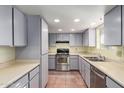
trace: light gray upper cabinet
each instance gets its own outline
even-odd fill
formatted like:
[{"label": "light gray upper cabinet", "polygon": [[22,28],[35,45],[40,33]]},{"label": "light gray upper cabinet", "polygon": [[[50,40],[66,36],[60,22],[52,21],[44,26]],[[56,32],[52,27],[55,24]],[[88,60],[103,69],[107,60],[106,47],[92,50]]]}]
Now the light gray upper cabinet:
[{"label": "light gray upper cabinet", "polygon": [[55,41],[62,41],[62,34],[60,33],[56,33],[57,36],[57,40]]},{"label": "light gray upper cabinet", "polygon": [[69,34],[68,33],[64,33],[61,35],[62,41],[69,41]]},{"label": "light gray upper cabinet", "polygon": [[1,28],[0,33],[0,45],[9,46],[25,46],[27,43],[27,37],[26,39],[27,35],[26,23],[26,19],[24,15],[24,14],[15,8],[12,8],[12,6],[0,6],[0,30]]},{"label": "light gray upper cabinet", "polygon": [[90,28],[88,29],[84,32],[83,33],[83,46],[89,46],[93,47],[96,46],[96,32],[94,28]]},{"label": "light gray upper cabinet", "polygon": [[26,26],[27,28],[26,21],[26,17],[22,12],[15,8],[13,8],[13,11],[14,15],[13,13],[14,18],[13,16],[14,20],[14,46],[26,46],[27,44],[27,31]]},{"label": "light gray upper cabinet", "polygon": [[12,32],[13,34],[12,29],[12,6],[2,6],[1,4],[0,9],[0,45],[11,46],[13,45],[13,41],[12,43],[13,40],[13,37]]},{"label": "light gray upper cabinet", "polygon": [[83,37],[82,33],[73,33],[75,34],[70,34],[70,46],[82,46],[83,44]]},{"label": "light gray upper cabinet", "polygon": [[121,6],[118,6],[114,8],[108,13],[104,16],[104,45],[121,45],[121,41],[122,43],[121,39],[122,37],[121,32],[122,34],[121,29]]},{"label": "light gray upper cabinet", "polygon": [[69,34],[67,33],[59,33],[55,34],[57,35],[57,41],[69,41]]},{"label": "light gray upper cabinet", "polygon": [[56,33],[49,33],[49,46],[52,47],[56,46],[56,43],[57,37]]}]

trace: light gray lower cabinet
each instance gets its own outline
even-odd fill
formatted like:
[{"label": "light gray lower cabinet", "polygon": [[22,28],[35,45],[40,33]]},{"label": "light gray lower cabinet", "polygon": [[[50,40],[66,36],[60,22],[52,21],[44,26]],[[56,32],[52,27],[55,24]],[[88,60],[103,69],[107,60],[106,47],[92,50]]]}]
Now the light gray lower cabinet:
[{"label": "light gray lower cabinet", "polygon": [[82,59],[81,62],[81,74],[83,78],[84,81],[85,79],[85,60]]},{"label": "light gray lower cabinet", "polygon": [[26,74],[26,75],[22,77],[18,80],[9,86],[9,88],[24,88],[26,84],[27,86],[28,82],[28,74]]},{"label": "light gray lower cabinet", "polygon": [[48,69],[55,69],[55,55],[49,55],[48,65]]},{"label": "light gray lower cabinet", "polygon": [[85,81],[88,88],[90,88],[90,70],[85,64]]},{"label": "light gray lower cabinet", "polygon": [[37,73],[30,81],[30,88],[39,88],[39,73]]},{"label": "light gray lower cabinet", "polygon": [[82,59],[79,55],[79,71],[81,75],[82,72]]},{"label": "light gray lower cabinet", "polygon": [[29,84],[30,89],[31,88],[39,88],[39,66],[37,67],[29,73],[30,80],[29,78],[30,81]]},{"label": "light gray lower cabinet", "polygon": [[106,77],[106,86],[109,88],[122,88],[122,87],[110,78],[108,77]]},{"label": "light gray lower cabinet", "polygon": [[81,61],[81,73],[82,77],[86,84],[89,89],[90,87],[90,64],[87,62],[82,58]]},{"label": "light gray lower cabinet", "polygon": [[76,55],[71,55],[69,60],[70,62],[70,69],[73,70],[78,70],[79,68],[79,57]]},{"label": "light gray lower cabinet", "polygon": [[7,88],[39,88],[39,66],[37,67],[25,75],[23,76],[12,84]]}]

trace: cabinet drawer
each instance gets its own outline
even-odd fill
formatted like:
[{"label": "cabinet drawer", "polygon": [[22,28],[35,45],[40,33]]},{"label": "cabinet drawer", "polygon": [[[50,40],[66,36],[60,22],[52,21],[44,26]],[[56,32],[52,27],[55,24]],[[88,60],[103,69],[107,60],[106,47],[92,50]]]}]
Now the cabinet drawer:
[{"label": "cabinet drawer", "polygon": [[39,73],[35,75],[31,81],[30,79],[30,88],[39,88]]},{"label": "cabinet drawer", "polygon": [[9,88],[23,88],[28,82],[28,74],[27,74],[21,78],[11,85],[10,84]]},{"label": "cabinet drawer", "polygon": [[49,58],[51,58],[55,59],[55,55],[49,55]]},{"label": "cabinet drawer", "polygon": [[35,69],[30,72],[30,81],[39,71],[39,66],[35,68]]},{"label": "cabinet drawer", "polygon": [[123,88],[111,79],[108,77],[106,77],[106,84],[108,88]]}]

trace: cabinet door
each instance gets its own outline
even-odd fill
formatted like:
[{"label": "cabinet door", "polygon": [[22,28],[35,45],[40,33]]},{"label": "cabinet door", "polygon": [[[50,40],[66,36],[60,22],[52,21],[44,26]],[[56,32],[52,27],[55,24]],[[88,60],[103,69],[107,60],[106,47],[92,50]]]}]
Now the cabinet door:
[{"label": "cabinet door", "polygon": [[41,56],[40,69],[40,87],[44,88],[46,85],[48,81],[48,54],[43,55]]},{"label": "cabinet door", "polygon": [[12,29],[12,6],[5,5],[7,6],[1,5],[0,8],[0,45],[11,46],[13,46],[13,42],[11,41],[13,41],[13,37],[12,32],[13,34]]},{"label": "cabinet door", "polygon": [[75,39],[75,35],[74,34],[70,34],[70,46],[76,46],[75,41],[76,43]]},{"label": "cabinet door", "polygon": [[82,72],[82,59],[83,58],[79,57],[79,69],[80,75]]},{"label": "cabinet door", "polygon": [[123,88],[119,85],[114,81],[108,77],[106,77],[106,84],[108,88]]},{"label": "cabinet door", "polygon": [[83,44],[83,37],[82,33],[78,33],[76,34],[75,35],[75,46],[82,46]]},{"label": "cabinet door", "polygon": [[56,46],[57,34],[55,33],[50,33],[49,36],[49,46],[52,47]]},{"label": "cabinet door", "polygon": [[79,68],[79,63],[78,56],[70,56],[70,69],[73,70],[78,70]]},{"label": "cabinet door", "polygon": [[39,88],[39,73],[35,75],[31,81],[30,79],[30,88]]},{"label": "cabinet door", "polygon": [[96,33],[95,29],[91,28],[93,29],[89,29],[89,46],[96,46]]},{"label": "cabinet door", "polygon": [[55,69],[55,58],[49,58],[48,64],[48,68],[51,69]]},{"label": "cabinet door", "polygon": [[68,33],[65,33],[61,34],[62,41],[69,41],[69,34]]},{"label": "cabinet door", "polygon": [[78,46],[76,47],[81,46],[83,45],[83,37],[82,33],[73,33],[75,34],[70,34],[70,46]]},{"label": "cabinet door", "polygon": [[55,34],[57,35],[57,41],[62,41],[62,34],[60,33]]},{"label": "cabinet door", "polygon": [[109,13],[104,16],[104,44],[107,45],[121,45],[121,37],[122,39],[121,35],[122,37],[121,32],[121,6],[116,6],[118,7],[113,8]]},{"label": "cabinet door", "polygon": [[91,69],[87,68],[87,66],[85,66],[85,81],[88,87],[89,89],[90,87],[90,70]]},{"label": "cabinet door", "polygon": [[22,12],[15,8],[13,8],[14,12],[14,46],[26,46],[27,42],[27,31],[26,26],[27,28],[26,21],[26,17]]},{"label": "cabinet door", "polygon": [[83,59],[82,58],[81,69],[82,67],[81,74],[83,78],[84,81],[85,79],[85,64]]},{"label": "cabinet door", "polygon": [[41,54],[49,53],[48,52],[48,26],[46,22],[42,19],[41,22]]},{"label": "cabinet door", "polygon": [[89,46],[89,33],[87,29],[84,33],[83,31],[83,46]]}]

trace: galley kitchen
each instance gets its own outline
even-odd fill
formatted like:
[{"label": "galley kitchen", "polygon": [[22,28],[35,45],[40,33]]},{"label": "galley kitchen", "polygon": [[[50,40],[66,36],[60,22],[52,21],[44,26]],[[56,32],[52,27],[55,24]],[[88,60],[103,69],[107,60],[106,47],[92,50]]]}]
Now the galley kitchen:
[{"label": "galley kitchen", "polygon": [[3,88],[123,88],[124,86],[124,36],[124,32],[122,28],[124,27],[124,6],[118,5],[57,5],[0,5],[0,67],[0,87]]}]

